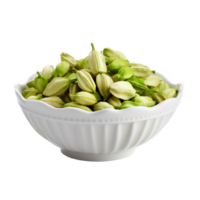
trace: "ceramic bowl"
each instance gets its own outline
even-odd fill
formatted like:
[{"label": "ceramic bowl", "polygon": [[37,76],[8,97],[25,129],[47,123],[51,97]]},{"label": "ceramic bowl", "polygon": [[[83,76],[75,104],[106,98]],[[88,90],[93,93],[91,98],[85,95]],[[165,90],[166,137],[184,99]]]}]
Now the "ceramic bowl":
[{"label": "ceramic bowl", "polygon": [[30,123],[37,133],[50,142],[60,148],[63,154],[69,157],[82,160],[93,161],[107,161],[119,159],[126,157],[132,154],[138,146],[147,142],[159,133],[172,117],[180,102],[183,92],[183,84],[180,83],[176,85],[169,82],[164,76],[159,73],[154,74],[160,77],[169,84],[170,87],[180,89],[177,97],[166,100],[159,104],[153,107],[133,107],[122,110],[107,109],[95,112],[89,112],[75,108],[55,108],[43,102],[34,100],[32,101],[25,100],[21,94],[22,90],[26,88],[26,83],[34,78],[36,74],[32,75],[24,84],[15,84],[15,91],[18,102],[29,123]]}]

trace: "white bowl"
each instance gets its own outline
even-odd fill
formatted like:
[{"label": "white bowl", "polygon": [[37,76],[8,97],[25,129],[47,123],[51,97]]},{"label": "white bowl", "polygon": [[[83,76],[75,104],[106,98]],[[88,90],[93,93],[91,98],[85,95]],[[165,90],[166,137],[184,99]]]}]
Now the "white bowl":
[{"label": "white bowl", "polygon": [[183,91],[183,84],[180,83],[176,85],[169,82],[163,75],[156,73],[156,76],[160,77],[169,84],[170,87],[180,89],[177,97],[166,100],[159,104],[153,107],[133,107],[122,110],[117,110],[107,109],[91,113],[77,108],[55,108],[43,102],[34,100],[32,101],[25,100],[21,94],[22,90],[26,88],[26,83],[34,78],[36,74],[32,75],[24,84],[19,84],[15,85],[15,91],[19,105],[27,119],[34,129],[44,138],[61,149],[62,153],[70,157],[77,159],[91,161],[107,161],[119,159],[126,157],[132,154],[136,147],[148,141],[160,132],[170,119],[174,113],[180,102]]}]

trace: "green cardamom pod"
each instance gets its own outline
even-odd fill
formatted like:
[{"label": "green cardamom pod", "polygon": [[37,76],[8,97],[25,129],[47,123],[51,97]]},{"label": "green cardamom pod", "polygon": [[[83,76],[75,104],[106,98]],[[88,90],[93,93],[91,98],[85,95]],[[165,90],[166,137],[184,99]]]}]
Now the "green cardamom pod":
[{"label": "green cardamom pod", "polygon": [[42,98],[42,94],[37,94],[39,95],[30,96],[26,99],[28,100],[41,100]]},{"label": "green cardamom pod", "polygon": [[70,68],[70,66],[69,62],[63,61],[61,63],[57,64],[55,71],[54,77],[62,77],[66,75]]},{"label": "green cardamom pod", "polygon": [[95,94],[96,90],[96,85],[93,79],[90,74],[86,71],[85,71],[79,70],[81,71],[77,71],[76,75],[77,73],[78,86],[79,84],[79,87],[84,91],[93,93],[91,92],[94,92]]},{"label": "green cardamom pod", "polygon": [[76,60],[74,59],[75,58],[70,55],[66,53],[62,52],[62,54],[60,54],[61,60],[61,61],[65,61],[69,63],[71,67],[75,67],[76,65]]},{"label": "green cardamom pod", "polygon": [[56,77],[58,78],[54,78],[50,83],[49,82],[45,89],[43,93],[44,96],[56,96],[60,95],[66,91],[69,88],[70,82],[71,84],[70,80],[65,77]]},{"label": "green cardamom pod", "polygon": [[134,97],[136,93],[135,89],[132,86],[129,82],[124,81],[121,81],[113,83],[110,87],[110,93],[114,96],[120,99],[124,100],[128,100]]},{"label": "green cardamom pod", "polygon": [[102,99],[99,93],[97,92],[93,93],[92,94],[96,97],[97,101],[101,101]]},{"label": "green cardamom pod", "polygon": [[71,74],[76,73],[71,70],[69,71],[68,72],[64,77],[69,78],[67,77],[71,76]]},{"label": "green cardamom pod", "polygon": [[166,99],[165,95],[164,95],[160,93],[154,93],[153,92],[152,97],[157,103],[161,103],[162,101],[166,100]]},{"label": "green cardamom pod", "polygon": [[120,99],[114,96],[112,96],[108,99],[108,103],[114,107],[115,108],[122,106],[121,105],[121,103]]},{"label": "green cardamom pod", "polygon": [[104,101],[108,100],[107,99],[110,95],[110,87],[113,83],[113,81],[111,77],[105,74],[98,74],[96,77],[96,83],[100,93],[103,98]]},{"label": "green cardamom pod", "polygon": [[32,88],[28,88],[24,90],[23,89],[22,95],[26,100],[28,97],[36,95],[37,91],[35,88],[31,87]]},{"label": "green cardamom pod", "polygon": [[94,80],[95,77],[92,73],[90,69],[81,69],[81,71],[85,71],[89,73]]},{"label": "green cardamom pod", "polygon": [[139,78],[144,78],[150,76],[152,72],[151,71],[147,66],[137,63],[130,63],[129,66],[134,69],[134,76],[138,77]]},{"label": "green cardamom pod", "polygon": [[[68,79],[70,80],[70,82],[72,82],[72,83],[74,82],[77,81],[77,74],[73,72],[70,75],[67,76]],[[66,76],[65,76],[66,77]]]},{"label": "green cardamom pod", "polygon": [[35,87],[34,84],[34,80],[30,81],[27,83],[27,86],[28,88]]},{"label": "green cardamom pod", "polygon": [[96,104],[95,104],[93,108],[95,112],[96,111],[97,111],[110,108],[110,109],[114,109],[114,107],[108,103],[106,102],[100,102]]},{"label": "green cardamom pod", "polygon": [[113,81],[114,82],[118,82],[119,80],[116,75],[117,74],[114,75],[111,77]]},{"label": "green cardamom pod", "polygon": [[89,69],[89,67],[88,58],[87,57],[79,60],[76,60],[76,69],[80,70],[83,69]]},{"label": "green cardamom pod", "polygon": [[144,83],[148,86],[152,87],[156,87],[161,83],[162,79],[160,77],[154,76],[150,76],[144,79]]},{"label": "green cardamom pod", "polygon": [[[69,87],[69,94],[72,95],[74,95],[80,91],[80,89],[78,85],[78,83],[71,83]],[[74,99],[70,96],[71,100],[74,101]]]},{"label": "green cardamom pod", "polygon": [[46,87],[48,83],[48,81],[45,77],[41,76],[39,72],[37,72],[38,75],[39,76],[34,79],[34,84],[35,88],[39,91],[38,92],[42,94]]},{"label": "green cardamom pod", "polygon": [[156,100],[155,102],[151,97],[145,96],[141,96],[137,95],[133,100],[134,106],[138,106],[151,107],[155,105],[156,104]]},{"label": "green cardamom pod", "polygon": [[45,66],[42,71],[42,74],[40,74],[48,80],[48,81],[52,79],[54,77],[55,71],[53,66],[51,65],[47,65],[49,66]]},{"label": "green cardamom pod", "polygon": [[162,92],[166,95],[167,99],[174,97],[176,94],[176,89],[170,88],[167,89]]},{"label": "green cardamom pod", "polygon": [[148,89],[149,88],[145,85],[144,81],[134,76],[133,76],[130,78],[126,80],[131,83],[134,88],[139,88],[143,90]]},{"label": "green cardamom pod", "polygon": [[61,95],[60,96],[60,97],[63,101],[64,103],[68,103],[72,102],[70,98],[68,93],[66,92]]},{"label": "green cardamom pod", "polygon": [[112,63],[114,61],[120,58],[118,56],[114,56],[110,57],[105,56],[105,60],[107,64],[108,65]]},{"label": "green cardamom pod", "polygon": [[113,50],[109,48],[104,48],[103,53],[104,56],[111,57],[117,57],[122,59],[127,60],[126,56],[122,53],[119,51]]},{"label": "green cardamom pod", "polygon": [[77,108],[90,112],[92,112],[92,110],[86,106],[81,105],[75,102],[70,102],[72,103],[67,103],[63,106],[66,107],[72,107]]},{"label": "green cardamom pod", "polygon": [[143,94],[142,92],[142,95],[152,97],[153,92],[154,93],[158,93],[159,91],[159,89],[157,88],[153,88],[149,89],[144,90]]},{"label": "green cardamom pod", "polygon": [[79,92],[74,95],[70,95],[70,97],[74,98],[74,100],[78,103],[82,105],[89,106],[91,106],[97,103],[97,99],[95,95],[87,92],[82,91],[80,92]]},{"label": "green cardamom pod", "polygon": [[161,82],[158,86],[159,87],[157,87],[160,92],[162,92],[167,89],[169,88],[169,86],[166,82],[162,81]]},{"label": "green cardamom pod", "polygon": [[135,106],[134,102],[130,101],[124,101],[119,108],[120,109],[126,109],[131,107],[135,107]]},{"label": "green cardamom pod", "polygon": [[114,61],[107,66],[108,71],[112,74],[114,75],[114,74],[118,73],[119,70],[123,67],[127,66],[128,67],[129,62],[126,60],[122,59],[118,59]]},{"label": "green cardamom pod", "polygon": [[145,90],[142,89],[135,86],[134,85],[134,89],[135,89],[137,94],[142,95]]},{"label": "green cardamom pod", "polygon": [[89,54],[88,59],[89,66],[91,70],[91,71],[95,77],[99,72],[107,72],[106,61],[105,63],[105,58],[99,51],[95,50],[93,43],[92,45],[91,43],[92,47],[92,52]]},{"label": "green cardamom pod", "polygon": [[129,67],[122,67],[118,72],[116,75],[118,79],[122,81],[128,79],[133,76],[134,72],[134,69],[133,69]]},{"label": "green cardamom pod", "polygon": [[41,100],[41,101],[46,103],[54,107],[58,108],[62,108],[64,104],[64,103],[61,98],[60,98],[56,96],[51,96],[53,97],[46,97],[42,99]]}]

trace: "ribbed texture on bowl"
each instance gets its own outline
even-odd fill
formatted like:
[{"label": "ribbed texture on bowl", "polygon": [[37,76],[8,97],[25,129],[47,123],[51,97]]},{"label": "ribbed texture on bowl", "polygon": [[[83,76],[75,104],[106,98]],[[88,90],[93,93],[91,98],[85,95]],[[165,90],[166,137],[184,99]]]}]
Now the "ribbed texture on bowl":
[{"label": "ribbed texture on bowl", "polygon": [[[143,107],[133,107],[122,110],[107,109],[91,113],[77,108],[55,108],[41,101],[28,101],[23,98],[21,94],[22,90],[27,86],[24,84],[18,84],[15,86],[15,90],[18,102],[25,116],[35,130],[43,137],[55,145],[64,150],[67,150],[71,152],[77,152],[96,155],[101,154],[107,155],[119,152],[124,152],[130,149],[132,149],[148,141],[160,132],[160,131],[168,122],[174,113],[180,102],[183,91],[183,85],[180,83],[176,85],[171,83],[161,74],[157,73],[156,75],[160,77],[168,83],[172,88],[179,88],[179,93],[177,97],[169,99],[151,108]],[[35,74],[29,78],[27,82],[34,78]],[[111,158],[107,158],[108,161]]]}]

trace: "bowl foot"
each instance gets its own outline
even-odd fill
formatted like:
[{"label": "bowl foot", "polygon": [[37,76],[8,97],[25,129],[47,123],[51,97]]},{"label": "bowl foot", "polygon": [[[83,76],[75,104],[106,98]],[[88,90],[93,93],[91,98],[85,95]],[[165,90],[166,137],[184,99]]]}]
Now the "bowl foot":
[{"label": "bowl foot", "polygon": [[73,152],[68,150],[62,149],[61,150],[62,153],[67,156],[75,159],[89,161],[94,161],[98,162],[103,161],[109,161],[121,159],[130,156],[135,150],[135,148],[132,148],[121,152],[110,154],[91,154],[87,153]]}]

